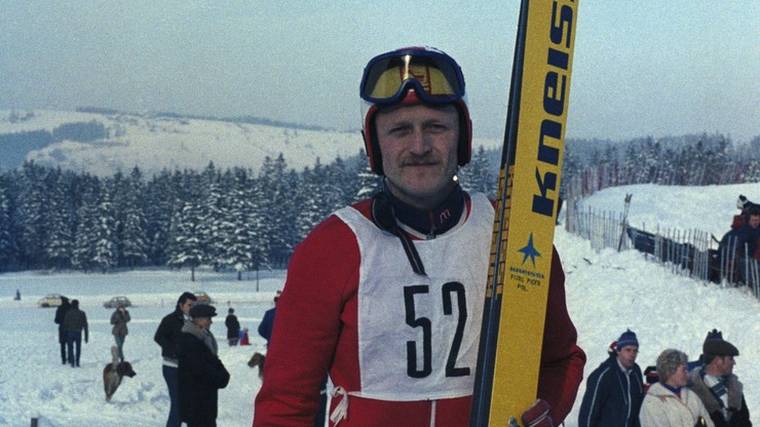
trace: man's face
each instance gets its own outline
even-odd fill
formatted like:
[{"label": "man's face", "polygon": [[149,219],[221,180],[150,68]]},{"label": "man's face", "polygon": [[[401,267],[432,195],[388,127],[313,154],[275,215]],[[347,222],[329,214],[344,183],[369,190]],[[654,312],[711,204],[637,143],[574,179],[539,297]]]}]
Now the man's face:
[{"label": "man's face", "polygon": [[750,215],[749,219],[749,223],[752,228],[758,228],[760,225],[760,215]]},{"label": "man's face", "polygon": [[208,317],[200,317],[198,318],[194,318],[193,321],[199,328],[204,329],[209,329],[209,328],[212,323],[212,319]]},{"label": "man's face", "polygon": [[454,186],[453,178],[457,168],[457,149],[459,138],[459,117],[455,106],[449,105],[434,108],[419,104],[410,106],[403,106],[378,113],[376,119],[376,130],[382,158],[383,169],[393,194],[401,200],[418,208],[434,208],[448,195],[448,190]]},{"label": "man's face", "polygon": [[182,312],[186,315],[189,315],[190,307],[191,309],[192,305],[195,301],[188,299],[185,302],[180,304],[180,308]]},{"label": "man's face", "polygon": [[719,375],[727,375],[731,374],[736,363],[733,356],[720,356],[715,358],[715,366],[717,371]]},{"label": "man's face", "polygon": [[620,363],[624,368],[629,369],[633,367],[638,353],[638,346],[626,346],[619,350],[617,358]]}]

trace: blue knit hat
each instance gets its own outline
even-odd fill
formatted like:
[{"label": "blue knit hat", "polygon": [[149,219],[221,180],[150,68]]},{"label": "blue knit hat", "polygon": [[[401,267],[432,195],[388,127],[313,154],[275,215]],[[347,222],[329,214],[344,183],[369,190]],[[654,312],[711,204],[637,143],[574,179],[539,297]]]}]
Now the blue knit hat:
[{"label": "blue knit hat", "polygon": [[635,333],[629,329],[622,333],[620,337],[618,338],[616,348],[618,351],[627,346],[634,346],[638,347],[639,345],[637,338]]}]

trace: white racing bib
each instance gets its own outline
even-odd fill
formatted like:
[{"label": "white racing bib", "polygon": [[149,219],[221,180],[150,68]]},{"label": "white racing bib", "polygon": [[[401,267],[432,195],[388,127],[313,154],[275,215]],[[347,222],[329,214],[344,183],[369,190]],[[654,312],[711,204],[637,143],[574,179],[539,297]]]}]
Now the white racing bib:
[{"label": "white racing bib", "polygon": [[481,323],[494,211],[492,205],[483,194],[472,194],[472,210],[464,224],[435,239],[414,242],[428,276],[414,274],[398,237],[380,229],[355,209],[349,207],[338,210],[335,214],[353,230],[358,242],[361,258],[358,292],[358,344],[361,390],[355,394],[370,398],[397,401],[407,401],[461,397],[472,394]]}]

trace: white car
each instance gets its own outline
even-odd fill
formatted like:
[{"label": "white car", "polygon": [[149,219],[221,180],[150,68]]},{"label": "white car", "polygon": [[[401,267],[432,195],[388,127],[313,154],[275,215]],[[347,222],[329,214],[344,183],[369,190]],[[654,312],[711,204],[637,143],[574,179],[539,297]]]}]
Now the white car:
[{"label": "white car", "polygon": [[129,299],[125,296],[116,296],[105,302],[102,305],[106,308],[117,308],[120,304],[126,307],[130,307],[131,303]]},{"label": "white car", "polygon": [[59,294],[53,293],[54,294],[49,294],[42,298],[38,302],[38,306],[43,308],[52,307],[57,307],[61,305],[63,301],[62,300],[63,296]]}]

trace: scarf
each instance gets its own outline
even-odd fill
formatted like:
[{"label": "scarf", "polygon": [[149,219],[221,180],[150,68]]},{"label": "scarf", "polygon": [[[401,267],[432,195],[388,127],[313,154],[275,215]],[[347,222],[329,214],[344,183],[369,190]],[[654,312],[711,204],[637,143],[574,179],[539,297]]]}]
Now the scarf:
[{"label": "scarf", "polygon": [[182,332],[189,333],[191,334],[203,342],[210,350],[214,355],[217,355],[218,347],[215,339],[212,333],[207,329],[203,329],[199,328],[196,324],[191,321],[185,321],[185,322],[182,328]]}]

